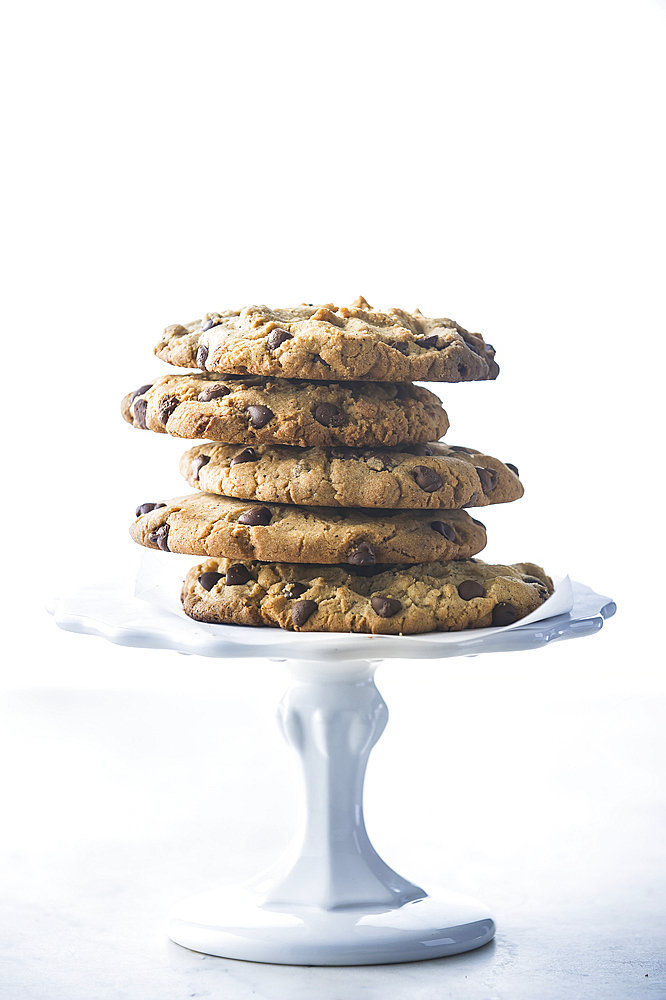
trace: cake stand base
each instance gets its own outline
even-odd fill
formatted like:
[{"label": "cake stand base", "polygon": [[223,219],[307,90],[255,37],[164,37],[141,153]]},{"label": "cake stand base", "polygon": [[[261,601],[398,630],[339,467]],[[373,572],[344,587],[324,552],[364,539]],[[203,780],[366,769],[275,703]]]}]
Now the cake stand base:
[{"label": "cake stand base", "polygon": [[168,925],[169,937],[178,944],[198,952],[228,958],[278,964],[333,966],[399,963],[449,956],[472,950],[489,942],[495,934],[495,924],[484,905],[465,895],[443,890],[404,903],[398,907],[353,907],[330,911],[304,906],[263,907],[255,891],[241,886],[224,890],[215,889],[190,897],[173,908]]},{"label": "cake stand base", "polygon": [[171,913],[167,930],[173,941],[190,949],[223,957],[281,964],[328,965],[380,964],[420,960],[460,953],[487,943],[495,933],[495,924],[482,903],[450,891],[430,893],[391,869],[374,850],[364,825],[362,797],[364,776],[370,751],[383,732],[388,716],[387,706],[374,684],[375,665],[367,661],[320,661],[293,661],[288,664],[291,681],[277,712],[281,730],[300,758],[305,787],[305,805],[293,844],[276,863],[240,887],[205,891],[178,904]]}]

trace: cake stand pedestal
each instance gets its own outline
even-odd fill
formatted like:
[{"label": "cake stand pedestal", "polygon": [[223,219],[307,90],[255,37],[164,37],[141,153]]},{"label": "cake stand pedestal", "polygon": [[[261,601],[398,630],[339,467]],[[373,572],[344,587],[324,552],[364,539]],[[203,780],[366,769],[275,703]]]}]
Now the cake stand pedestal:
[{"label": "cake stand pedestal", "polygon": [[181,614],[135,599],[128,590],[93,587],[53,604],[51,610],[59,627],[101,636],[121,644],[175,649],[184,653],[231,657],[262,655],[287,661],[291,681],[277,713],[282,732],[299,757],[304,777],[305,801],[300,826],[292,845],[274,865],[239,887],[208,890],[176,904],[169,917],[168,932],[174,942],[205,954],[270,963],[304,965],[359,965],[404,962],[452,955],[476,948],[493,939],[495,924],[485,905],[458,893],[420,887],[393,871],[374,850],[365,829],[362,800],[364,775],[370,751],[384,730],[389,712],[374,682],[374,673],[381,658],[435,658],[531,648],[553,641],[595,633],[615,610],[614,602],[576,583],[572,612],[520,627],[418,636],[382,636],[304,633],[196,623]]}]

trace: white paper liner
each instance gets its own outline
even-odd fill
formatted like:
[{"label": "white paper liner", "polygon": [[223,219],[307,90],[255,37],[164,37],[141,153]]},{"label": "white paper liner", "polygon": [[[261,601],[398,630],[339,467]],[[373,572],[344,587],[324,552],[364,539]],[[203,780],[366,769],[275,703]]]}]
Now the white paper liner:
[{"label": "white paper liner", "polygon": [[[145,549],[142,553],[141,561],[135,579],[134,596],[141,600],[182,617],[186,617],[181,605],[180,594],[183,582],[196,557]],[[512,624],[498,628],[483,628],[484,633],[507,630],[570,612],[573,607],[573,589],[569,575],[562,577],[554,577],[555,590],[552,596],[533,612]],[[460,632],[436,633],[441,641],[454,640],[460,636]]]}]

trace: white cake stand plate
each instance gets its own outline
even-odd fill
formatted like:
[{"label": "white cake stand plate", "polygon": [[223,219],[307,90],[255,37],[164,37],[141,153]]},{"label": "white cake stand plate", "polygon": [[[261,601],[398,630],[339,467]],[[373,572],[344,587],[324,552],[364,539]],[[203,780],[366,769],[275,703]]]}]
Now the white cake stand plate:
[{"label": "white cake stand plate", "polygon": [[421,888],[393,871],[374,850],[365,829],[362,800],[364,777],[369,754],[387,724],[388,709],[373,681],[378,661],[387,657],[436,658],[532,648],[552,641],[592,634],[616,611],[612,601],[575,582],[571,612],[513,628],[418,636],[378,636],[295,633],[249,627],[205,625],[191,621],[183,614],[136,599],[127,588],[91,588],[54,603],[50,610],[61,628],[100,636],[124,645],[175,649],[184,653],[230,657],[262,656],[286,660],[292,679],[277,713],[282,732],[301,759],[306,797],[300,825],[291,847],[273,866],[241,886],[211,890],[188,898],[173,907],[167,929],[172,941],[196,951],[223,957],[281,964],[334,966],[397,963],[453,955],[482,946],[493,938],[496,926],[485,904],[454,892]]}]

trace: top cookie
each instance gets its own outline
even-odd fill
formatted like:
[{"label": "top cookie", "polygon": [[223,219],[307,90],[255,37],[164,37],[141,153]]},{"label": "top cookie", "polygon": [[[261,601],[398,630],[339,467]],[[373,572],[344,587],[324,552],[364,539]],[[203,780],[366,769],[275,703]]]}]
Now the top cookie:
[{"label": "top cookie", "polygon": [[249,306],[240,311],[212,312],[185,326],[177,324],[167,327],[155,350],[157,356],[171,365],[227,374],[256,374],[298,378],[400,382],[416,380],[454,382],[494,379],[499,372],[493,348],[478,334],[469,332],[450,319],[424,317],[417,309],[413,314],[396,308],[383,312],[376,311],[361,297],[347,307],[304,305],[272,310],[265,306]]}]

